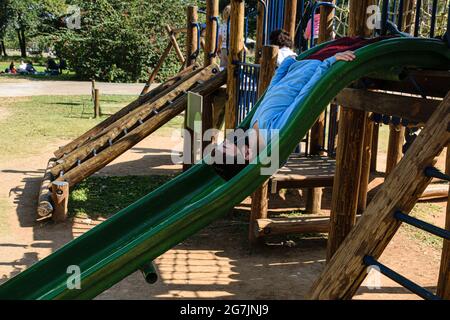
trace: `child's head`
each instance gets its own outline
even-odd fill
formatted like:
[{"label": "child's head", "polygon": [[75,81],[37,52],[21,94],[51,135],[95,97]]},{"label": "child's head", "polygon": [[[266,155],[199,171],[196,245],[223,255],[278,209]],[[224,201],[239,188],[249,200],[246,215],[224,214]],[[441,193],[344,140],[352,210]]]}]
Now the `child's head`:
[{"label": "child's head", "polygon": [[227,22],[230,17],[231,13],[231,5],[228,5],[223,9],[222,14],[222,20],[223,22]]},{"label": "child's head", "polygon": [[270,35],[270,41],[271,45],[275,45],[280,47],[281,48],[285,47],[290,48],[294,47],[293,46],[293,42],[288,32],[282,29],[280,29],[273,31]]}]

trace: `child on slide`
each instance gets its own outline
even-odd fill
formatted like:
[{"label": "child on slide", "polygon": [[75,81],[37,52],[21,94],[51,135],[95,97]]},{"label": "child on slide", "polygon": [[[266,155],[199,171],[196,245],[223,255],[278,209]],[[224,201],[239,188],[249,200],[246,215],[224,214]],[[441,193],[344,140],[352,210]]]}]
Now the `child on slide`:
[{"label": "child on slide", "polygon": [[[270,134],[271,130],[278,130],[282,128],[290,117],[295,109],[317,82],[336,61],[351,61],[356,58],[352,50],[337,53],[323,61],[314,59],[297,61],[295,58],[290,57],[286,58],[277,70],[268,88],[264,99],[255,113],[251,121],[251,128],[256,130],[258,148],[250,148],[247,135],[235,137],[232,142],[228,137],[224,143],[218,146],[213,150],[212,155],[215,159],[222,159],[223,164],[213,164],[217,171],[227,178],[230,178],[236,174],[257,155],[258,149],[261,150],[270,140]],[[245,159],[245,162],[239,161],[235,161],[238,159]]]}]

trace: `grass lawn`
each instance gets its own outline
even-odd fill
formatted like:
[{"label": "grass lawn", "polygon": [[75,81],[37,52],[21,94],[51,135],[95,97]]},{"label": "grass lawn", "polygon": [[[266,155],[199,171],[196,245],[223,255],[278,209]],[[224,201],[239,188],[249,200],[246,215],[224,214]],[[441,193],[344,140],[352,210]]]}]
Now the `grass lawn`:
[{"label": "grass lawn", "polygon": [[175,176],[166,175],[164,176],[138,176],[116,177],[90,177],[76,186],[71,193],[69,201],[69,215],[81,218],[87,218],[96,219],[100,217],[107,217],[126,207],[171,179]]},{"label": "grass lawn", "polygon": [[[107,117],[120,109],[136,98],[134,96],[102,95],[100,103],[104,115],[99,119],[93,119],[93,106],[90,96],[43,96],[27,98],[5,98],[0,108],[0,112],[7,114],[0,119],[0,161],[7,161],[40,153],[43,145],[64,140],[70,140],[80,135]],[[180,128],[182,123],[181,117],[177,117],[168,124],[161,132],[167,132],[174,128]]]}]

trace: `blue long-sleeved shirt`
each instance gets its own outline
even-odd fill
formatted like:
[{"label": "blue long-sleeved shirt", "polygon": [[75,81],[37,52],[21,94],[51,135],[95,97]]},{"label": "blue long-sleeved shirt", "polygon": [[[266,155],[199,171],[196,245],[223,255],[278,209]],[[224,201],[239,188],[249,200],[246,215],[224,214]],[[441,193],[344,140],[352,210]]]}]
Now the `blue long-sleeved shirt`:
[{"label": "blue long-sleeved shirt", "polygon": [[271,130],[281,129],[285,124],[295,109],[329,68],[337,61],[334,56],[323,61],[317,60],[304,60],[298,61],[292,57],[286,58],[277,70],[269,86],[264,99],[252,118],[251,128],[257,123],[261,133],[266,143],[270,140],[269,138]]}]

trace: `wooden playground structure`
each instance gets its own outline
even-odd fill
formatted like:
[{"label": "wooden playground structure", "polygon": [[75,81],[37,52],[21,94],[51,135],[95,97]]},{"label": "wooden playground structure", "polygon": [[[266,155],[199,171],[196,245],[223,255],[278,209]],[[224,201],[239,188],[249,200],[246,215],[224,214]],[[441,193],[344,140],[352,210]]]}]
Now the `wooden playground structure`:
[{"label": "wooden playground structure", "polygon": [[[450,72],[430,70],[404,70],[405,74],[401,79],[387,79],[377,75],[361,79],[338,94],[326,113],[321,115],[301,145],[306,149],[305,156],[295,152],[287,164],[253,193],[249,227],[249,241],[253,245],[263,242],[267,236],[304,233],[328,233],[327,266],[312,287],[308,299],[350,299],[364,280],[369,266],[376,266],[381,272],[423,298],[434,299],[450,299],[450,201],[447,208],[446,231],[407,215],[421,197],[448,196],[448,190],[426,191],[432,179],[450,180],[450,151],[447,155],[447,176],[433,168],[434,160],[450,143]],[[188,91],[203,95],[202,131],[216,127],[220,121],[215,116],[217,109],[224,108],[225,129],[236,129],[242,104],[242,73],[251,68],[257,68],[257,91],[252,93],[256,98],[262,96],[275,72],[278,48],[267,44],[268,33],[269,1],[259,1],[257,9],[256,53],[254,63],[245,62],[245,4],[243,0],[232,0],[229,36],[229,53],[227,70],[220,71],[218,63],[219,0],[207,0],[206,5],[206,32],[204,38],[204,62],[202,67],[196,61],[201,48],[198,8],[194,6],[187,7],[187,22],[184,28],[165,27],[169,41],[166,50],[150,75],[141,96],[135,101],[70,143],[55,151],[55,157],[49,160],[39,196],[38,219],[51,217],[58,222],[66,219],[70,188],[101,169],[179,114],[186,110]],[[402,223],[410,224],[444,238],[438,288],[436,295],[409,281],[377,260]],[[268,194],[284,188],[307,189],[305,216],[298,218],[271,218],[268,214]],[[349,0],[347,36],[373,37],[374,30],[367,28],[367,6],[382,5],[382,24],[380,34],[386,35],[390,0]],[[385,181],[374,198],[368,203],[367,196],[370,177],[376,170],[379,128],[380,123],[389,125],[389,139]],[[422,2],[418,0],[400,0],[397,8],[396,23],[399,30],[417,36]],[[320,13],[319,44],[333,39],[335,35],[334,25],[336,0],[317,2]],[[284,19],[279,23],[295,40],[299,20],[307,3],[300,0],[284,0]],[[174,49],[183,68],[178,74],[151,91],[150,87],[171,49]],[[326,187],[332,187],[331,216],[320,215],[322,189]],[[403,156],[403,148],[409,129],[416,127],[422,129]],[[186,32],[186,53],[182,52],[175,37],[180,32]],[[434,28],[430,27],[430,37],[435,37]],[[217,100],[227,100],[225,106]]]}]

